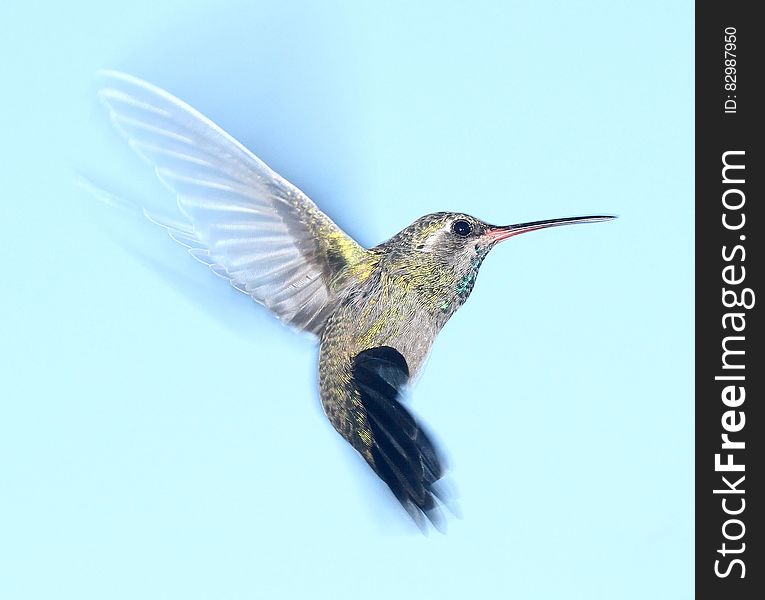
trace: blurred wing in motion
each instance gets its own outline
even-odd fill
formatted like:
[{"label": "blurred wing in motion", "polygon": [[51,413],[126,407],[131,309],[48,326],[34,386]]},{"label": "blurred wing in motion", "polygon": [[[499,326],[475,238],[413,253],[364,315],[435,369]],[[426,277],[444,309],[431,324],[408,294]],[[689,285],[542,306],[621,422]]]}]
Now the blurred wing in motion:
[{"label": "blurred wing in motion", "polygon": [[361,446],[357,448],[377,474],[389,487],[399,501],[419,526],[423,527],[423,514],[437,527],[442,526],[436,498],[440,496],[436,483],[444,476],[445,470],[443,456],[421,425],[400,401],[402,390],[409,382],[409,369],[404,356],[392,347],[382,346],[362,351],[352,361],[352,383],[359,400],[346,420],[356,427],[351,433],[352,439]]},{"label": "blurred wing in motion", "polygon": [[111,119],[137,153],[154,165],[158,177],[175,193],[183,219],[178,222],[144,212],[150,220],[166,228],[171,238],[188,248],[192,255],[292,326],[319,336],[335,302],[328,284],[339,271],[363,257],[365,250],[339,228],[300,190],[278,175],[242,145],[200,113],[168,93],[139,79],[119,72],[107,71],[101,73],[107,83],[98,93],[109,109]]}]

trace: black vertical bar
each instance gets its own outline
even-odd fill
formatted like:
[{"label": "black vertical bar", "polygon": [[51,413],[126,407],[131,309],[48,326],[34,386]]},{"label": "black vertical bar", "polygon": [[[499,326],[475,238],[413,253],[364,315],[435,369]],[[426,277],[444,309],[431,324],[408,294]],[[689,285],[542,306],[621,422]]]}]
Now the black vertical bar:
[{"label": "black vertical bar", "polygon": [[[765,68],[762,58],[765,32],[755,13],[756,2],[717,1],[696,3],[696,528],[696,598],[733,599],[765,598],[765,539],[762,534],[763,495],[755,490],[765,488],[763,474],[763,389],[762,324],[760,303],[764,303],[762,244],[765,226],[762,214],[764,169],[761,113],[765,108],[762,92]],[[723,342],[727,337],[726,349],[745,352],[724,356]],[[723,448],[726,433],[731,447]],[[754,296],[756,305],[747,308]],[[732,166],[725,173],[724,162]],[[745,449],[733,444],[743,442]]]}]

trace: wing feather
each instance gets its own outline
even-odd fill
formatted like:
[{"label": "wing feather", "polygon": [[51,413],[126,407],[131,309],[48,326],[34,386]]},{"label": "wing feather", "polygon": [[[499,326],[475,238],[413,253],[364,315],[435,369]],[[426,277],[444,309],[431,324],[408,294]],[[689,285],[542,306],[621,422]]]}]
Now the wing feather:
[{"label": "wing feather", "polygon": [[300,190],[278,175],[247,149],[200,113],[163,90],[125,73],[106,71],[102,73],[107,83],[98,94],[109,109],[111,119],[137,153],[153,165],[160,180],[176,194],[181,220],[172,220],[143,211],[147,218],[166,229],[173,240],[188,248],[192,256],[275,313],[281,320],[319,336],[336,299],[330,289],[330,281],[345,267],[363,258],[365,250],[339,228]]},{"label": "wing feather", "polygon": [[443,476],[445,471],[442,456],[422,426],[400,401],[401,390],[409,381],[409,370],[405,358],[392,347],[382,346],[362,351],[353,359],[352,380],[361,401],[364,422],[369,434],[359,438],[368,440],[368,447],[362,449],[362,453],[376,472],[390,488],[399,501],[418,524],[423,513],[436,525],[439,519],[436,484]]}]

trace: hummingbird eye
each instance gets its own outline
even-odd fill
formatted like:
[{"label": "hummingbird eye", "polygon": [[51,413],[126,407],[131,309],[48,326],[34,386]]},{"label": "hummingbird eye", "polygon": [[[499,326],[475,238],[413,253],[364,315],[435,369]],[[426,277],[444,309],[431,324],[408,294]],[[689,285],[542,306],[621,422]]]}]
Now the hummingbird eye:
[{"label": "hummingbird eye", "polygon": [[461,237],[467,237],[472,233],[473,229],[472,225],[468,221],[460,219],[455,221],[452,225],[452,232]]}]

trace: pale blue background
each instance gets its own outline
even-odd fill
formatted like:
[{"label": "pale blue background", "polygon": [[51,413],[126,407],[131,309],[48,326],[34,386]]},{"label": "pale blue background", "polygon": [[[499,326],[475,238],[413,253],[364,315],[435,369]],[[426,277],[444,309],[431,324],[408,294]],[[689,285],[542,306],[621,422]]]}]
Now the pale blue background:
[{"label": "pale blue background", "polygon": [[[5,599],[400,598],[690,598],[692,594],[693,104],[693,10],[691,2],[481,2],[450,9],[443,3],[322,2],[140,2],[3,3],[0,72],[2,307],[0,338],[0,597]],[[115,193],[156,206],[171,199],[110,128],[94,95],[97,67],[121,68],[163,86],[206,113],[304,190],[364,244],[377,244],[423,213],[461,209],[495,223],[604,212],[621,214],[617,222],[544,231],[512,240],[488,257],[470,302],[443,331],[412,401],[448,451],[464,517],[449,519],[448,534],[419,535],[382,485],[323,419],[316,394],[316,349],[186,256],[160,233],[98,204],[71,183],[72,172],[84,173]]]}]

